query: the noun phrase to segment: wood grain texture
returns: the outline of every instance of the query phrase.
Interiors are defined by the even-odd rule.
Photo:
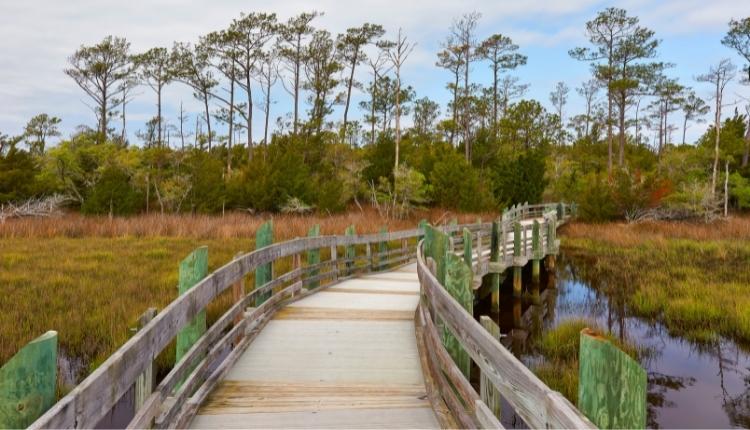
[[[311,413],[326,428],[348,428],[382,426],[436,428],[438,421],[429,401],[415,338],[414,313],[419,301],[417,280],[413,274],[414,265],[385,279],[374,279],[369,276],[348,280],[293,302],[278,311],[248,349],[244,352],[200,408],[190,426],[197,427],[316,427],[315,421],[304,417]],[[351,417],[366,417],[370,422],[354,422]]]

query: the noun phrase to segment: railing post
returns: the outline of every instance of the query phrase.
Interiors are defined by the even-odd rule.
[[[522,267],[518,265],[516,259],[521,256],[521,225],[519,222],[515,222],[513,228],[514,226],[514,251],[513,274],[513,295],[517,297],[521,296],[522,288]]]
[[[318,266],[321,261],[320,253],[320,249],[316,248],[307,251],[307,262],[308,266]],[[311,227],[308,232],[308,237],[315,237],[319,236],[320,232],[320,225],[316,224]],[[310,270],[307,276],[310,277],[317,277],[320,273],[320,267],[315,268]],[[306,288],[311,289],[317,288],[320,284],[319,280],[315,280],[307,283]]]
[[[244,276],[238,280],[232,285],[232,289],[233,303],[237,303],[244,298],[245,293]],[[233,321],[235,325],[239,324],[243,318],[243,314],[238,314]],[[238,252],[234,257],[235,260],[242,256],[244,252]]]
[[[269,246],[273,243],[273,224],[270,220],[261,225],[256,234],[256,249],[260,249],[264,247]],[[259,266],[255,269],[255,288],[257,289],[270,282],[273,278],[273,261]],[[267,292],[256,296],[256,306],[259,306],[271,297],[272,291]]]
[[[388,250],[388,246],[387,241],[380,241],[378,245],[378,270],[381,270],[384,266],[383,262],[388,260],[385,254]],[[386,227],[381,227],[380,234],[384,236],[387,235],[388,231]]]
[[[492,222],[490,252],[490,262],[498,262],[500,255],[500,248],[502,248],[503,260],[505,257],[505,241],[504,230],[502,240],[500,239],[499,224],[496,220]],[[500,273],[492,273],[490,276],[491,304],[492,310],[499,313],[499,301],[500,279]]]
[[[354,245],[347,245],[345,248],[345,253],[344,257],[346,261],[345,265],[346,269],[346,276],[351,276],[354,270],[355,259],[356,255],[356,249]],[[345,235],[348,237],[354,237],[356,234],[354,225],[351,225],[345,229]]]
[[[332,280],[334,283],[338,281],[338,266],[337,245],[334,243],[330,248],[330,255],[332,275]]]
[[[480,376],[480,395],[481,399],[489,408],[496,418],[501,418],[501,397],[499,392],[493,385],[488,377],[483,372]],[[499,341],[500,337],[500,328],[491,318],[485,315],[480,315],[480,323],[484,329],[492,335],[494,339]]]
[[[144,371],[136,380],[135,384],[134,411],[138,411],[153,391],[154,373],[154,362],[153,358]],[[138,330],[139,330],[146,326],[157,314],[157,308],[150,308],[139,317],[138,324]]]
[[[371,243],[367,242],[365,247],[367,266],[367,272],[371,272],[374,268],[373,263],[373,258],[372,254]]]
[[[463,233],[463,254],[464,262],[470,267],[472,267],[473,248],[471,232],[466,228],[464,226]]]
[[[419,221],[418,228],[418,229],[422,230],[422,234],[418,236],[418,242],[422,240],[424,238],[424,234],[426,227],[428,224],[427,220],[426,219],[422,219]]]
[[[201,280],[207,276],[208,272],[208,247],[203,246],[198,248],[189,255],[180,263],[179,270],[179,294],[181,295],[185,293]],[[176,363],[180,361],[193,345],[206,331],[206,311],[204,309],[197,313],[193,320],[179,331],[177,335],[176,346]]]
[[[538,285],[540,276],[540,262],[541,254],[540,225],[537,219],[533,220],[532,235],[532,282]]]
[[[0,428],[26,428],[47,411],[55,403],[56,395],[58,340],[57,332],[49,331],[30,342],[22,348],[8,361],[0,369]]]

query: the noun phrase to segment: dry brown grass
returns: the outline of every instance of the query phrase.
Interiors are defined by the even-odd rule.
[[[209,249],[209,271],[228,263],[237,252],[253,251],[256,228],[272,217],[235,213],[225,216],[147,215],[126,218],[86,217],[73,213],[59,218],[10,220],[0,226],[0,360],[1,365],[27,342],[48,330],[58,330],[62,353],[83,367],[72,379],[79,380],[111,354],[131,336],[129,328],[135,326],[138,316],[150,306],[162,309],[177,296],[178,262],[198,246],[207,245]],[[306,235],[312,224],[321,224],[321,234],[342,234],[347,226],[354,224],[358,233],[378,232],[385,225],[392,231],[416,228],[420,219],[425,218],[434,223],[448,222],[456,216],[460,222],[475,222],[478,215],[458,215],[442,210],[437,209],[415,214],[411,219],[396,221],[383,220],[375,210],[356,211],[330,216],[273,215],[276,242]],[[208,306],[208,322],[214,322],[230,304],[228,292]],[[174,350],[172,346],[159,356],[158,367],[161,372],[174,361]],[[276,274],[283,273],[292,266],[288,258],[275,264]],[[248,290],[253,286],[253,277],[248,276]],[[490,220],[494,214],[483,214],[483,219]],[[323,250],[322,258],[327,259],[327,250]]]
[[[283,215],[275,214],[253,215],[242,213],[229,213],[225,216],[207,215],[164,215],[156,214],[109,218],[105,216],[85,216],[78,214],[68,214],[60,217],[39,219],[11,219],[0,225],[0,238],[37,238],[41,239],[59,237],[77,238],[88,237],[169,237],[213,239],[245,238],[254,236],[257,229],[261,224],[269,219],[273,219],[275,236],[279,241],[307,235],[308,228],[315,224],[321,224],[321,234],[342,234],[347,226],[354,224],[358,233],[374,233],[385,227],[392,231],[415,228],[420,219],[426,219],[433,224],[442,224],[456,218],[461,222],[475,222],[479,216],[488,221],[499,214],[490,213],[478,214],[458,214],[442,209],[434,209],[416,212],[410,218],[403,220],[390,220],[380,217],[376,210],[369,208],[360,211],[355,209],[345,213],[329,215]]]
[[[709,224],[686,222],[645,222],[633,224],[620,223],[598,224],[574,223],[568,224],[561,230],[560,234],[568,238],[587,239],[606,242],[618,246],[633,246],[648,242],[659,242],[671,239],[681,239],[701,241],[729,240],[746,241],[750,240],[750,217],[735,217]]]

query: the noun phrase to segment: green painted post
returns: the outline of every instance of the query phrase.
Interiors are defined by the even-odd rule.
[[[646,373],[637,362],[606,339],[587,329],[583,329],[580,336],[579,369],[578,407],[598,428],[645,428],[647,413],[646,403],[647,377]]]
[[[499,262],[500,256],[500,247],[506,245],[500,243],[501,240],[500,235],[500,228],[499,224],[495,219],[492,223],[490,246],[490,262]],[[492,311],[493,310],[499,314],[499,301],[500,279],[500,273],[492,273],[490,276],[491,302]],[[503,236],[502,241],[506,240]]]
[[[518,266],[514,264],[513,269],[513,293],[515,297],[520,297],[522,290],[522,267]],[[514,239],[513,243],[514,253],[514,258],[521,256],[521,225],[519,222],[515,222],[513,226],[514,232]]]
[[[559,219],[563,219],[564,213],[564,208],[562,203],[558,203],[556,207],[556,212],[558,220]]]
[[[354,272],[354,260],[356,256],[356,250],[354,245],[347,245],[345,248],[345,259],[347,260],[345,265],[346,269],[346,275],[349,276]],[[356,234],[354,225],[351,225],[345,229],[345,235],[351,237],[355,236]]]
[[[471,315],[473,315],[473,294],[472,285],[473,273],[471,267],[465,264],[463,260],[448,250],[444,255],[445,267],[445,281],[443,284],[448,293]],[[448,351],[458,367],[469,380],[470,377],[471,359],[469,355],[463,348],[459,342],[445,326],[443,326],[442,335],[443,344]]]
[[[471,232],[467,228],[463,228],[463,252],[464,262],[470,267],[472,267],[473,248]]]
[[[260,226],[256,233],[256,241],[255,246],[256,250],[271,245],[273,242],[273,222],[270,220]],[[260,288],[271,281],[273,277],[273,263],[271,262],[258,266],[255,271],[255,287],[256,289]],[[272,291],[267,292],[256,296],[255,306],[259,306],[271,297]]]
[[[308,266],[312,266],[320,264],[321,261],[320,250],[321,249],[318,248],[307,251],[307,262]],[[320,225],[316,224],[311,227],[308,232],[308,237],[316,237],[320,235]],[[306,289],[312,289],[317,288],[321,283],[317,280],[310,282],[306,285]],[[309,276],[312,277],[318,276],[320,272],[320,268],[316,268],[309,271]]]
[[[427,250],[427,256],[431,257],[435,260],[436,268],[436,277],[439,282],[444,285],[445,281],[445,272],[446,268],[445,257],[446,253],[450,251],[450,243],[449,236],[437,229],[429,225],[426,228],[425,242],[430,244],[430,246]]]
[[[425,237],[424,234],[425,229],[428,224],[427,220],[426,219],[422,219],[419,221],[418,228],[422,230],[423,234],[418,237],[418,241],[420,241]]]
[[[49,331],[30,342],[22,348],[7,362],[0,369],[0,428],[26,428],[49,409],[55,402],[56,396],[57,368],[58,337],[56,331]]]
[[[179,295],[184,294],[196,284],[208,275],[208,246],[203,246],[198,248],[189,255],[180,263],[179,270]],[[206,312],[204,308],[195,316],[193,320],[178,332],[176,343],[176,362],[180,361],[193,345],[206,331]]]
[[[480,376],[480,396],[482,400],[490,409],[498,420],[501,416],[501,396],[498,390],[494,386],[489,378],[483,372]],[[491,318],[485,315],[480,315],[480,322],[483,328],[491,334],[493,338],[499,341],[500,337],[500,327]]]
[[[538,284],[540,279],[540,259],[542,258],[541,254],[540,231],[540,225],[538,221],[534,219],[532,229],[532,280],[534,284]]]

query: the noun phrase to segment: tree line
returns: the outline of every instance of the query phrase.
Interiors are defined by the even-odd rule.
[[[232,209],[259,211],[340,210],[369,203],[389,215],[400,216],[419,205],[434,204],[462,210],[498,209],[509,204],[546,199],[580,200],[592,219],[639,216],[656,208],[671,208],[662,213],[715,213],[723,203],[738,208],[749,207],[750,105],[726,100],[726,86],[733,80],[750,82],[750,18],[732,19],[722,44],[734,50],[743,62],[741,71],[728,59],[706,68],[707,72],[695,77],[692,88],[668,74],[676,66],[659,60],[660,39],[634,16],[619,8],[606,8],[586,23],[587,45],[570,49],[570,58],[591,64],[591,78],[574,89],[584,102],[583,112],[572,114],[567,110],[571,87],[558,81],[548,96],[552,109],[525,97],[529,87],[514,72],[528,60],[511,38],[502,34],[478,35],[479,13],[470,13],[454,19],[434,63],[448,74],[449,102],[444,107],[427,97],[420,97],[402,76],[415,45],[401,29],[389,38],[381,25],[366,23],[337,35],[316,27],[317,12],[306,12],[282,21],[273,13],[243,13],[223,29],[201,36],[197,41],[133,52],[126,38],[108,36],[95,45],[81,47],[70,56],[65,72],[86,96],[96,120],[95,127],[80,126],[72,136],[49,148],[48,141],[58,136],[61,119],[44,113],[33,117],[19,136],[0,135],[0,202],[63,192],[84,212],[122,214],[156,210],[163,212],[214,212]],[[140,145],[129,142],[126,112],[137,87],[149,88],[155,102],[155,114],[136,135]],[[163,117],[163,90],[170,85],[187,85],[203,111],[190,114],[181,105],[176,119]],[[685,141],[687,127],[705,120],[710,111],[714,117],[707,133],[692,145]],[[290,97],[292,111],[273,120],[270,106],[281,97]],[[471,74],[478,66],[489,68],[491,82],[480,82]],[[253,130],[255,114],[261,115],[262,131]],[[356,104],[354,90],[361,90],[366,96]],[[697,93],[711,89],[711,97],[703,100]],[[341,117],[333,118],[335,106],[341,106]],[[401,126],[408,115],[413,120],[410,127]],[[367,70],[368,83],[357,80]]]

